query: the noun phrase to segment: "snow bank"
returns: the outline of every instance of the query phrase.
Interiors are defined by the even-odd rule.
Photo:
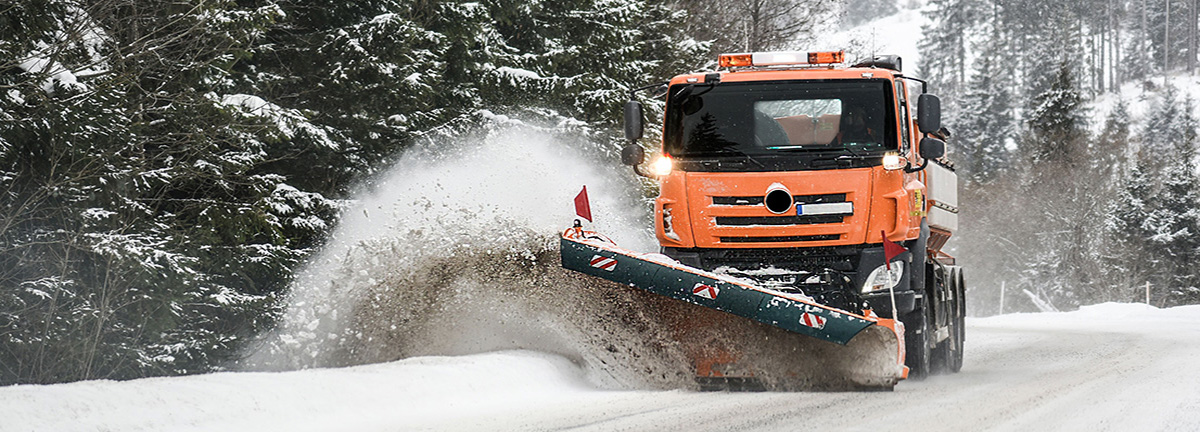
[[[1032,329],[1050,327],[1072,329],[1090,329],[1111,332],[1152,332],[1156,330],[1167,330],[1173,325],[1186,325],[1194,327],[1200,325],[1200,305],[1182,306],[1162,309],[1141,303],[1116,303],[1110,302],[1080,307],[1078,311],[1045,313],[1021,313],[1001,315],[982,318],[967,318],[972,324],[987,327],[1021,328]]]
[[[538,406],[563,408],[566,400],[582,402],[599,393],[585,384],[581,370],[564,358],[531,352],[504,352],[462,357],[424,357],[383,364],[337,369],[318,369],[285,373],[223,373],[188,377],[143,379],[124,382],[95,381],[43,386],[13,386],[0,389],[0,431],[226,431],[249,431],[412,430],[452,424],[486,430],[487,418],[501,418],[511,410]]]
[[[1196,430],[1200,425],[1200,395],[1196,391],[1200,305],[1162,309],[1144,305],[1106,303],[1071,312],[1014,314],[968,320],[967,357],[962,373],[900,383],[895,392],[847,393],[701,393],[682,391],[606,391],[590,384],[585,367],[564,357],[521,350],[455,357],[423,357],[366,366],[273,373],[222,373],[187,377],[146,379],[123,382],[95,381],[53,385],[0,387],[0,432],[53,431],[282,431],[537,430],[794,430],[799,423],[813,429],[874,431],[883,423],[896,430]]]

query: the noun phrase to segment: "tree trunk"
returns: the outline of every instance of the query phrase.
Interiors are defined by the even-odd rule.
[[[1171,55],[1170,46],[1170,27],[1171,5],[1171,0],[1165,0],[1166,6],[1164,32],[1163,51],[1164,71],[1163,69],[1164,84],[1165,86],[1170,66],[1170,59]]]

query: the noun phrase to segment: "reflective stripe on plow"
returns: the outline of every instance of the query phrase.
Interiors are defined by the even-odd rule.
[[[590,261],[590,265],[593,267],[598,268],[609,271],[613,271],[617,264],[617,259],[609,258],[598,255],[594,255]]]
[[[803,325],[814,328],[819,329],[823,329],[826,322],[826,318],[807,312],[802,314],[800,321]]]
[[[693,287],[692,294],[701,297],[711,299],[715,299],[719,293],[719,289],[713,286],[698,283]]]

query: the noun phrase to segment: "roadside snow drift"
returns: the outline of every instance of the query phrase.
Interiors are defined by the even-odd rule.
[[[891,393],[701,393],[686,391],[604,391],[588,381],[584,367],[560,356],[524,351],[512,351],[453,357],[422,357],[375,365],[275,373],[229,373],[120,382],[100,381],[41,386],[0,387],[0,431],[260,431],[563,430],[848,430],[1200,430],[1200,343],[1200,306],[1159,309],[1137,304],[1103,304],[1068,313],[1008,315],[968,321],[967,359],[962,373],[902,383]]]
[[[0,389],[0,431],[270,431],[411,430],[457,422],[459,426],[487,429],[486,418],[503,417],[514,409],[554,405],[564,400],[586,400],[592,391],[584,382],[580,368],[559,357],[528,352],[508,352],[455,358],[428,357],[370,366],[277,373],[227,373],[188,377],[145,379],[126,382],[97,381],[45,386],[19,386]]]

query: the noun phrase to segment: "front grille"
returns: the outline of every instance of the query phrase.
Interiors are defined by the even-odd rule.
[[[744,226],[767,225],[775,226],[794,225],[803,225],[833,223],[840,223],[844,221],[844,215],[803,215],[801,216],[778,216],[756,217],[723,217],[721,216],[715,217],[716,224],[722,226]]]
[[[736,197],[728,196],[714,196],[712,199],[714,205],[747,206],[762,205],[764,196],[740,196]],[[794,201],[798,204],[808,204],[827,203],[846,202],[846,193],[839,194],[803,195],[794,195]]]
[[[747,237],[720,237],[720,242],[725,243],[771,243],[794,242],[827,241],[836,240],[841,239],[839,234],[829,234],[827,235],[788,236]]]
[[[856,246],[833,246],[828,247],[751,248],[747,249],[687,249],[665,248],[664,253],[687,264],[708,270],[712,270],[720,266],[728,266],[740,269],[753,269],[769,267],[800,271],[818,271],[824,269],[831,269],[846,272],[854,271],[858,267],[861,248]]]
[[[819,303],[851,311],[859,311],[863,303],[857,292],[863,276],[859,269],[868,255],[876,256],[882,261],[882,247],[847,246],[834,246],[731,249],[689,248],[664,248],[663,253],[688,265],[711,271],[752,280],[757,286],[788,292],[799,292],[812,297]],[[772,269],[766,272],[755,270]]]
[[[746,205],[750,206],[763,204],[764,196],[734,197],[722,197],[714,196],[712,199],[714,205]]]

